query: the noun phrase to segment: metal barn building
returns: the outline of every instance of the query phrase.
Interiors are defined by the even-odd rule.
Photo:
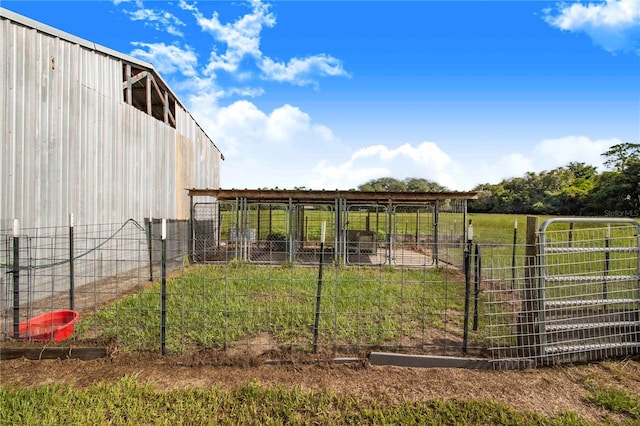
[[[66,226],[72,213],[77,224],[121,223],[131,218],[141,222],[150,214],[154,217],[182,220],[189,219],[189,198],[185,189],[196,187],[219,187],[221,153],[151,64],[63,32],[0,7],[0,175],[0,229],[11,229],[13,218],[19,218],[22,229]]]

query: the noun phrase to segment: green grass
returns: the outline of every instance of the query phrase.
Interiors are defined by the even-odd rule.
[[[604,408],[609,411],[623,416],[636,423],[640,423],[640,394],[632,394],[622,389],[612,386],[601,386],[589,379],[585,384],[585,388],[591,392],[585,399],[588,402]]]
[[[235,262],[229,265],[200,265],[187,268],[182,274],[168,280],[167,287],[166,345],[171,350],[181,350],[187,347],[225,347],[265,332],[282,345],[311,348],[319,269],[299,266],[264,266]],[[420,339],[426,329],[447,329],[455,334],[462,332],[462,316],[464,300],[464,283],[445,277],[446,272],[434,269],[399,269],[391,267],[339,267],[326,265],[323,271],[319,332],[319,344],[327,346],[394,346],[401,338]],[[160,304],[160,283],[155,283],[139,293],[127,296],[96,311],[94,315],[84,315],[76,326],[77,335],[90,337],[97,331],[101,337],[117,337],[122,350],[157,349],[159,344]]]
[[[153,424],[189,425],[193,424],[254,425],[315,424],[335,425],[360,424],[490,425],[588,425],[579,415],[571,412],[552,417],[546,417],[530,412],[519,412],[505,405],[490,401],[465,401],[461,400],[393,403],[384,401],[362,400],[350,395],[337,395],[329,391],[303,390],[298,388],[264,387],[255,381],[235,390],[223,390],[219,388],[158,391],[140,381],[134,374],[112,384],[100,383],[81,390],[64,384],[18,389],[0,387],[0,399],[2,406],[0,413],[0,424],[22,425]]]

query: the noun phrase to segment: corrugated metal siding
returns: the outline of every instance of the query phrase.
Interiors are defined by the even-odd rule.
[[[25,228],[66,225],[69,213],[75,213],[77,224],[119,223],[129,218],[140,220],[151,212],[156,217],[188,219],[189,205],[185,188],[219,186],[220,153],[190,115],[180,105],[176,105],[176,129],[124,103],[122,85],[122,60],[3,18],[0,21],[2,54],[0,58],[0,133],[2,140],[0,151],[0,172],[3,176],[0,191],[0,228],[9,229],[12,218],[19,218]]]

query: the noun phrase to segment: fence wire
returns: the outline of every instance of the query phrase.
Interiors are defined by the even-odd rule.
[[[347,256],[336,256],[336,225],[327,219],[326,245],[320,241],[318,220],[330,209],[304,213],[295,225],[301,233],[295,238],[274,238],[274,223],[292,223],[292,218],[271,208],[271,228],[263,219],[270,210],[251,211],[256,234],[239,232],[232,214],[219,213],[223,220],[208,225],[210,230],[202,233],[202,222],[169,221],[165,243],[161,239],[161,220],[108,225],[23,230],[18,237],[0,232],[0,346],[16,345],[16,329],[22,345],[52,345],[51,335],[37,336],[27,326],[38,317],[59,310],[76,310],[80,315],[71,336],[57,345],[85,346],[104,345],[126,352],[155,352],[249,358],[288,358],[292,356],[362,356],[374,349],[414,354],[487,356],[497,368],[528,367],[635,354],[640,350],[640,290],[638,226],[560,223],[546,229],[531,257],[531,247],[521,244],[463,244],[453,233],[450,241],[439,237],[437,247],[423,235],[420,226],[433,227],[433,223],[418,210],[395,213],[411,218],[414,228],[407,226],[406,239],[387,234],[372,241],[366,238],[344,245]],[[390,228],[375,219],[376,209],[360,210],[350,218],[379,235]],[[226,255],[213,260],[216,248]],[[434,253],[445,253],[448,260],[434,257]],[[59,324],[39,324],[53,328]]]
[[[72,309],[80,313],[72,336],[59,345],[87,346],[107,344],[122,351],[159,351],[164,347],[170,355],[205,351],[218,352],[228,356],[259,356],[284,357],[308,354],[317,349],[319,355],[363,354],[375,348],[410,353],[461,354],[463,332],[464,275],[460,267],[446,263],[436,267],[431,256],[410,266],[374,261],[364,265],[341,263],[330,256],[331,244],[326,251],[326,263],[319,263],[320,237],[310,230],[304,235],[305,247],[311,247],[318,261],[301,260],[286,261],[289,252],[286,242],[267,238],[271,233],[261,231],[252,242],[251,253],[268,248],[285,261],[275,265],[234,257],[224,262],[197,264],[189,263],[189,253],[197,258],[197,239],[189,240],[188,222],[170,223],[166,243],[167,272],[164,277],[166,293],[162,294],[162,242],[160,238],[160,220],[151,224],[131,222],[119,225],[77,226],[73,229],[73,254],[70,250],[71,231],[67,228],[23,230],[19,238],[19,299],[14,298],[13,263],[13,236],[2,233],[2,259],[0,336],[4,346],[15,342],[14,329],[37,317],[55,311]],[[17,336],[31,345],[51,345],[50,338],[30,335],[28,329],[22,329]],[[415,243],[394,242],[397,251],[416,251]],[[470,352],[478,354],[482,346],[473,333],[468,346]],[[376,242],[375,251],[389,252],[388,242]],[[446,249],[452,252],[461,248],[457,245]],[[165,325],[164,342],[161,331],[163,320]],[[166,303],[163,317],[162,298]]]

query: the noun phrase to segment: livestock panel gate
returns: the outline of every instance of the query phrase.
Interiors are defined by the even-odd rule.
[[[640,354],[640,222],[625,218],[555,218],[546,220],[539,226],[537,217],[527,217],[527,245],[507,250],[497,244],[491,247],[493,254],[484,255],[482,277],[484,291],[487,297],[487,320],[492,358],[497,364],[515,361],[528,366],[583,362]]]
[[[547,220],[540,226],[539,241],[539,316],[540,356],[552,363],[598,359],[637,353],[640,346],[640,310],[640,224],[634,220],[588,219],[564,218]],[[585,225],[578,231],[568,224]]]

